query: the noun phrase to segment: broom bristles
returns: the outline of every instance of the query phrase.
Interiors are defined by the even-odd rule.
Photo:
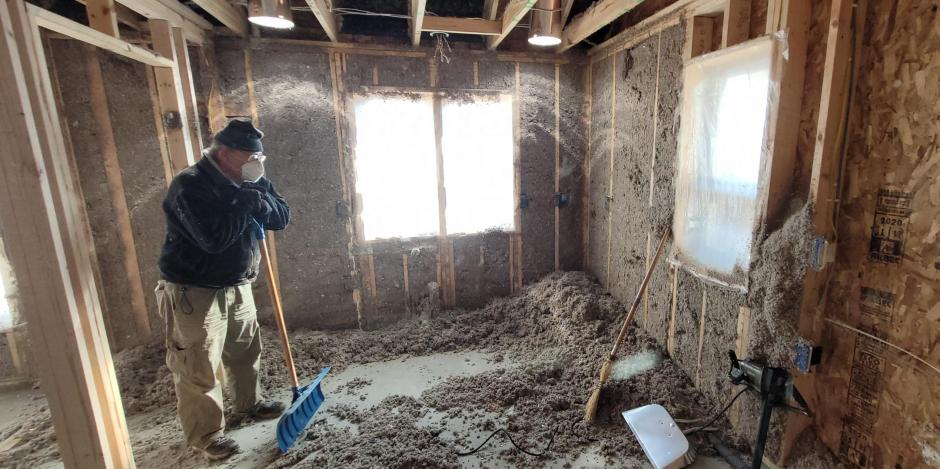
[[[602,387],[607,380],[609,376],[612,363],[610,358],[608,357],[602,366],[598,382],[593,391],[586,405],[584,419],[586,423],[590,424],[594,423]]]

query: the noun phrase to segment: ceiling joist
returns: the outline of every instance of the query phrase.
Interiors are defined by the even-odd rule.
[[[325,0],[306,0],[306,2],[329,38],[333,42],[338,42],[338,27],[336,17],[331,11],[329,6]]]
[[[156,67],[174,68],[175,64],[173,60],[158,54],[151,50],[132,45],[122,40],[96,30],[31,4],[27,4],[26,8],[30,15],[38,26],[64,35],[131,59]]]
[[[182,28],[187,40],[198,43],[204,43],[204,32],[212,29],[212,24],[191,9],[176,0],[117,0],[124,6],[148,19],[161,19],[169,21],[173,25]]]
[[[563,31],[561,44],[558,48],[558,52],[563,52],[584,40],[594,33],[636,7],[644,0],[602,0],[593,4],[584,12],[572,20],[570,24]]]
[[[503,12],[501,20],[502,28],[500,34],[495,36],[491,36],[487,38],[487,48],[494,51],[498,46],[508,35],[528,12],[532,9],[537,0],[510,0]],[[491,7],[489,4],[484,7]]]
[[[118,21],[115,0],[88,0],[86,4],[86,10],[89,26],[98,31],[114,37],[119,37]]]
[[[418,46],[420,42],[425,20],[426,4],[426,0],[411,0],[409,1],[410,29],[411,41],[413,46]]]
[[[564,27],[567,23],[569,17],[575,0],[562,0],[562,9],[561,26]]]
[[[139,23],[140,19],[137,13],[123,5],[115,2],[114,7],[114,13],[116,14],[118,22],[134,30],[140,30],[140,26]],[[81,4],[86,5],[86,9],[89,9],[87,0],[76,0]],[[89,10],[89,20],[91,17],[91,13]]]
[[[249,32],[249,27],[246,14],[240,7],[236,7],[225,0],[193,0],[194,3],[218,20],[232,31],[242,36],[247,36]]]
[[[448,17],[444,17],[426,16],[423,21],[422,31],[427,32],[437,32],[493,36],[501,34],[502,30],[501,22],[494,20]]]

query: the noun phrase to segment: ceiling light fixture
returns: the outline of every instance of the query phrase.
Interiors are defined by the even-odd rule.
[[[249,0],[248,5],[248,18],[250,22],[259,26],[280,29],[289,29],[294,27],[289,0]]]
[[[561,19],[561,0],[538,0],[538,2],[532,10],[528,41],[530,44],[544,47],[560,45],[561,41],[562,30]]]

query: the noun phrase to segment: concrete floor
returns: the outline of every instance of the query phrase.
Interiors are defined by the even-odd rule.
[[[471,375],[519,365],[510,361],[494,359],[494,354],[475,351],[433,354],[432,355],[350,366],[342,372],[331,375],[324,383],[323,390],[327,398],[317,417],[333,425],[346,426],[355,434],[356,425],[333,416],[328,410],[333,406],[347,405],[366,412],[387,397],[395,395],[418,397],[426,390],[450,377]],[[160,467],[165,461],[178,461],[184,467],[206,467],[205,461],[195,454],[179,461],[179,444],[168,444],[180,436],[173,433],[175,413],[165,410],[136,415],[128,419],[128,427],[136,442],[135,453],[139,467]],[[246,469],[264,466],[275,457],[274,438],[276,421],[266,421],[231,430],[229,434],[240,444],[242,451],[228,461],[211,467]],[[41,398],[40,391],[26,390],[0,394],[0,430],[12,424],[26,404]],[[510,467],[507,463],[495,458],[497,453],[511,446],[504,439],[495,439],[477,454],[459,459],[463,467]],[[580,454],[556,458],[543,466],[550,468],[575,467],[610,467],[596,447],[589,447]],[[639,354],[621,361],[614,372],[616,378],[624,379],[654,366],[661,357]],[[449,426],[440,436],[441,440],[454,442],[456,432],[473,435],[482,423],[478,417],[472,420],[450,419]],[[699,457],[690,467],[694,469],[723,469],[731,467],[719,460]],[[418,422],[419,426],[436,427],[446,414],[432,410]],[[620,467],[652,467],[645,459],[613,462]],[[343,388],[354,379],[367,379],[372,381],[352,391]],[[272,396],[286,401],[291,399],[286,389],[282,396]],[[633,438],[625,424],[622,437]],[[490,433],[479,429],[479,442]],[[62,467],[57,462],[41,466],[45,468]],[[499,415],[486,415],[498,421]],[[0,441],[0,453],[4,448]]]

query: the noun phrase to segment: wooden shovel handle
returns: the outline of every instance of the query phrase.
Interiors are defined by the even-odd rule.
[[[609,356],[609,360],[614,360],[619,349],[625,337],[626,332],[631,321],[639,305],[650,279],[664,246],[666,240],[670,235],[672,229],[668,228],[664,231],[654,256],[648,268],[635,297],[628,314],[625,319],[616,341],[615,342]]]
[[[283,311],[281,299],[272,264],[267,246],[267,239],[259,240],[261,247],[263,261],[265,265],[267,276],[267,282],[269,287],[275,310],[275,316],[281,339],[283,353],[291,380],[291,384],[295,388],[299,387],[295,366],[291,351],[286,327],[283,315]]]

